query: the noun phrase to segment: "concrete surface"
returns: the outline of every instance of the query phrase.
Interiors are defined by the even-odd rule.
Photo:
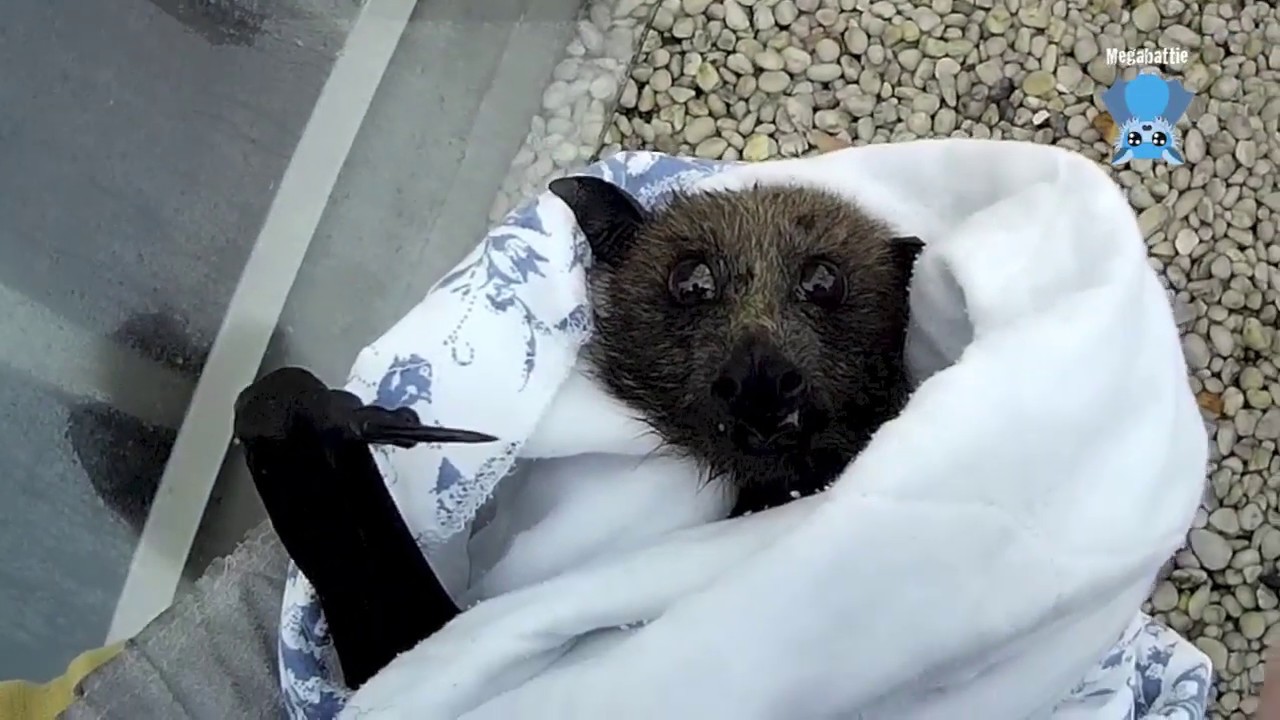
[[[0,74],[0,310],[0,407],[10,431],[0,438],[0,456],[11,479],[0,485],[0,538],[8,559],[0,562],[0,676],[42,680],[60,672],[72,655],[101,642],[181,416],[279,180],[359,6],[355,0],[96,0],[12,0],[0,29],[0,67],[22,70]],[[420,0],[358,135],[306,257],[264,365],[304,364],[339,383],[357,351],[414,303],[484,232],[489,205],[538,105],[541,92],[572,31],[580,0]],[[196,575],[262,517],[238,455],[228,454],[188,561],[188,575]]]
[[[62,320],[15,325],[9,316],[0,346],[0,406],[8,430],[0,441],[0,459],[8,470],[0,501],[0,535],[7,559],[0,562],[0,677],[42,679],[60,673],[74,653],[101,643],[134,545],[134,526],[144,515],[174,432],[115,410],[154,385],[156,377],[115,375],[113,387],[94,397],[79,397],[87,379],[42,371],[41,365],[13,359],[105,346],[127,348],[135,369],[149,362],[194,380],[277,181],[345,33],[346,20],[335,4],[322,16],[283,2],[277,19],[221,16],[231,24],[222,28],[190,3],[131,0],[11,0],[0,30],[0,194],[0,287],[30,302],[9,302],[0,312],[32,315],[37,307]],[[51,357],[57,367],[80,367]]]

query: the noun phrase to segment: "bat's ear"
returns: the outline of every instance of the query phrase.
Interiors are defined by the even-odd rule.
[[[915,236],[900,236],[891,240],[890,245],[893,256],[894,265],[901,285],[904,289],[909,289],[910,283],[914,270],[915,264],[924,247],[924,242]]]
[[[1113,86],[1102,93],[1101,100],[1117,126],[1123,126],[1132,116],[1127,106],[1125,96],[1125,89],[1128,83],[1124,80],[1117,80]]]
[[[645,211],[635,199],[618,186],[599,178],[588,176],[572,176],[551,181],[549,190],[566,204],[573,213],[591,248],[593,261],[610,266],[618,266],[629,252],[646,217]]]
[[[1194,99],[1194,94],[1184,88],[1179,80],[1174,79],[1166,81],[1169,92],[1168,104],[1165,110],[1165,118],[1172,124],[1176,123],[1185,113]]]

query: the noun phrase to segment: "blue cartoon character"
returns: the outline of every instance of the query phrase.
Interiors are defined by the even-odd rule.
[[[1102,100],[1119,128],[1112,165],[1121,165],[1135,159],[1162,160],[1172,165],[1180,165],[1185,162],[1179,149],[1179,139],[1174,126],[1186,111],[1194,96],[1177,80],[1166,80],[1154,74],[1143,73],[1128,81],[1120,80],[1102,95]]]

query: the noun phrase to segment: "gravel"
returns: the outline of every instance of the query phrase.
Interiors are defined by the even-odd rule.
[[[617,0],[593,5],[544,99],[547,115],[536,119],[496,211],[544,187],[547,179],[595,156],[625,149],[653,149],[708,158],[760,160],[807,155],[841,146],[945,136],[1012,139],[1057,144],[1106,164],[1115,127],[1097,97],[1119,76],[1130,77],[1139,69],[1107,65],[1107,49],[1186,48],[1191,60],[1163,69],[1198,94],[1180,127],[1187,164],[1178,168],[1140,160],[1111,172],[1129,196],[1148,244],[1151,263],[1164,280],[1180,328],[1192,386],[1204,414],[1211,456],[1204,502],[1184,547],[1170,562],[1145,608],[1208,653],[1218,673],[1215,718],[1249,718],[1256,709],[1266,647],[1280,637],[1280,454],[1280,332],[1276,332],[1280,303],[1280,192],[1275,173],[1280,156],[1280,18],[1272,3],[1181,0],[920,0]]]
[[[544,191],[549,180],[585,166],[597,156],[606,129],[619,102],[634,106],[638,98],[638,87],[626,81],[627,70],[649,28],[660,28],[674,38],[695,36],[696,18],[709,9],[711,0],[689,0],[657,6],[653,0],[589,0],[586,4],[563,58],[554,69],[548,85],[543,91],[541,111],[531,119],[529,133],[513,160],[502,187],[491,206],[490,220],[499,221],[520,201]],[[686,103],[700,94],[715,91],[721,80],[714,67],[683,58],[681,62],[645,76],[655,90]],[[682,127],[696,134],[699,128],[685,125],[686,114],[681,116]],[[708,134],[703,140],[719,140]]]

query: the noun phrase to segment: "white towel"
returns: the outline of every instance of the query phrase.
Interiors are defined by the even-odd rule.
[[[901,416],[883,427],[830,491],[763,513],[724,522],[728,499],[681,462],[650,455],[656,443],[632,415],[581,373],[576,354],[588,331],[582,243],[569,210],[548,193],[517,213],[405,320],[360,356],[350,387],[368,400],[413,405],[424,418],[499,435],[505,445],[383,451],[379,459],[398,503],[452,592],[476,606],[380,672],[348,700],[342,717],[492,720],[880,718],[1203,717],[1209,666],[1202,653],[1137,612],[1160,566],[1181,544],[1201,495],[1207,447],[1166,296],[1148,265],[1136,221],[1118,189],[1088,159],[1031,144],[946,140],[857,148],[805,159],[723,167],[650,153],[626,153],[592,168],[651,204],[676,185],[727,189],[753,183],[803,183],[841,192],[926,244],[913,280],[909,362],[920,384]],[[324,696],[284,655],[325,642],[301,579],[291,585],[281,652],[287,699],[297,717],[318,717],[346,701],[345,693]]]

